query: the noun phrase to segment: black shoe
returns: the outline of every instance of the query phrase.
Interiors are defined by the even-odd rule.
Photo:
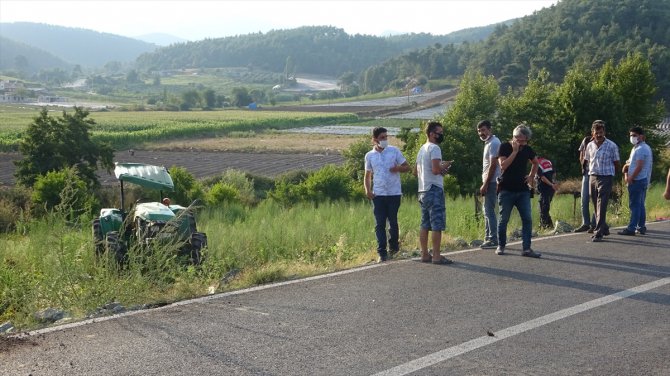
[[[635,236],[635,231],[631,231],[626,228],[622,230],[617,232],[618,235],[633,236]]]
[[[389,254],[389,258],[395,258],[398,253],[399,253],[399,249],[390,249]]]
[[[588,229],[587,233],[592,234],[594,233],[595,228],[593,227],[589,227],[589,229]]]
[[[379,255],[377,259],[377,263],[382,263],[387,261],[387,255]]]
[[[535,252],[531,249],[527,249],[529,250],[524,250],[521,255],[525,257],[539,258],[541,257],[541,253],[537,252]]]
[[[605,236],[609,236],[610,234],[609,228],[607,228],[607,229],[603,231],[603,235]]]
[[[637,233],[641,235],[646,235],[646,228],[641,228],[637,230]]]
[[[575,233],[587,231],[591,228],[589,227],[591,226],[583,224],[581,226],[574,230]]]
[[[594,242],[603,242],[603,237],[601,236],[592,236],[592,237],[591,241]]]

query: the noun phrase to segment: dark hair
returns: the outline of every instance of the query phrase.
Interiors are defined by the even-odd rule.
[[[602,129],[604,130],[606,125],[605,121],[601,120],[596,120],[592,123],[592,127],[591,130],[594,131]]]
[[[492,128],[492,125],[490,121],[488,120],[481,120],[477,125],[477,129],[479,129],[483,127],[490,129]]]
[[[599,129],[605,129],[605,121],[603,120],[595,120],[594,120],[592,125],[591,123],[591,132],[592,132]]]
[[[372,134],[373,138],[378,138],[380,134],[385,133],[387,133],[387,129],[383,127],[375,127],[374,129],[373,127]]]
[[[644,131],[642,127],[638,126],[634,126],[629,129],[629,132],[635,133],[639,135],[644,135]]]
[[[435,129],[438,127],[443,127],[441,123],[433,120],[428,122],[426,128],[426,134],[429,138],[430,137],[430,133],[435,132]]]

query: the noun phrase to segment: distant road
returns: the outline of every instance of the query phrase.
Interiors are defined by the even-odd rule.
[[[43,330],[0,347],[0,375],[386,375],[391,376],[414,375],[670,375],[670,350],[670,222],[649,223],[647,235],[631,237],[609,235],[604,243],[591,243],[587,234],[573,234],[533,240],[533,247],[544,254],[541,260],[520,257],[520,243],[508,244],[509,255],[497,256],[490,250],[468,250],[450,254],[456,264],[442,267],[413,260],[394,261],[317,277],[264,286],[178,303],[157,309]]]

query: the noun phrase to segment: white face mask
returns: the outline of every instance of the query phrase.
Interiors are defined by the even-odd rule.
[[[388,140],[381,140],[378,142],[379,146],[380,147],[384,149],[387,148],[388,144]]]
[[[630,143],[634,145],[637,145],[639,141],[638,138],[639,137],[631,136],[630,137]]]

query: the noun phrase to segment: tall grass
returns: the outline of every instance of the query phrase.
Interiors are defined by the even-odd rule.
[[[37,325],[32,313],[47,307],[59,307],[69,312],[76,318],[84,317],[96,308],[115,300],[127,307],[171,301],[268,282],[317,274],[364,264],[375,260],[374,220],[370,203],[366,201],[303,203],[287,209],[267,199],[253,207],[234,205],[205,209],[198,214],[198,228],[209,236],[209,248],[204,251],[205,261],[201,267],[188,266],[178,262],[167,249],[146,253],[139,249],[132,249],[129,266],[121,269],[108,259],[97,259],[94,253],[89,219],[74,224],[55,214],[21,226],[21,231],[0,235],[0,323],[10,319],[18,328],[29,328]],[[483,238],[484,220],[475,212],[475,197],[447,199],[447,226],[443,246],[450,250],[466,247],[461,243]],[[402,201],[399,213],[401,250],[405,257],[417,255],[420,209],[415,197],[408,194]],[[555,221],[559,220],[578,226],[581,220],[578,202],[570,195],[559,195],[554,200],[550,213]],[[655,183],[648,193],[646,205],[649,220],[670,217],[670,205],[662,198],[663,186]],[[628,219],[627,198],[625,194],[621,204],[609,206],[608,221],[612,226],[624,225]],[[521,226],[518,214],[514,210],[508,229],[510,233]],[[537,196],[532,202],[535,230],[539,221]],[[544,231],[538,235],[549,235],[551,231]]]

